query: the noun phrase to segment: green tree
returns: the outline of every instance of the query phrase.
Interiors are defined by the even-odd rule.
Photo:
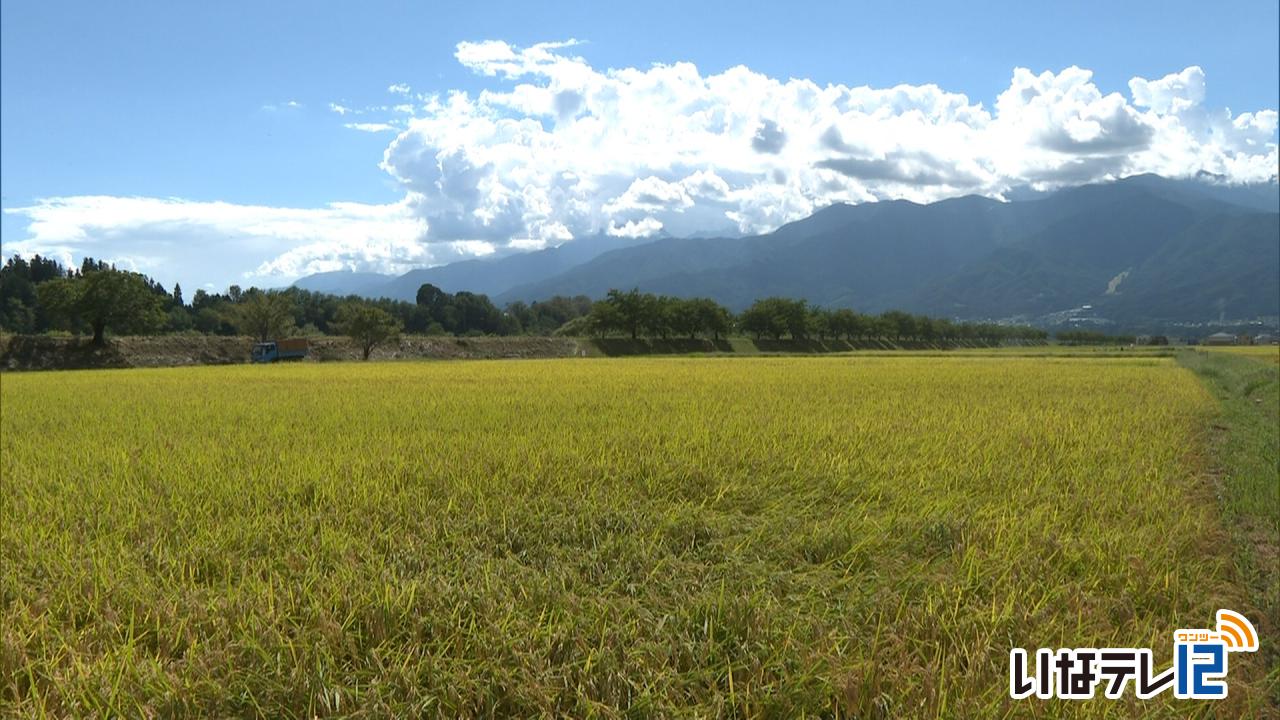
[[[509,318],[514,326],[517,333],[530,333],[534,328],[535,317],[532,310],[529,305],[522,301],[515,301],[508,304],[505,309],[505,315]]]
[[[842,308],[831,311],[828,320],[829,328],[834,336],[842,336],[847,340],[852,340],[863,332],[863,325],[861,317],[851,309]]]
[[[368,360],[373,349],[378,345],[398,337],[401,327],[401,323],[384,310],[368,303],[354,301],[340,306],[335,319],[335,327],[343,334],[348,336],[360,347],[364,360]]]
[[[711,333],[714,340],[719,340],[722,335],[726,335],[730,331],[732,323],[732,316],[728,309],[709,298],[696,298],[688,302],[693,303],[698,317],[698,323],[702,331]]]
[[[254,337],[261,343],[287,334],[294,324],[292,303],[287,295],[277,292],[263,292],[252,289],[242,294],[242,300],[235,308],[234,320],[237,328],[242,334]]]
[[[776,340],[780,339],[788,330],[788,319],[785,306],[785,299],[773,297],[757,300],[746,310],[741,315],[739,321],[740,326],[744,331],[752,333],[759,339],[764,335]]]
[[[512,320],[506,326],[511,332],[532,335],[549,335],[573,320],[586,315],[592,311],[593,302],[586,296],[567,297],[563,296],[554,296],[547,300],[528,303],[516,301],[506,305],[505,314]],[[584,327],[583,323],[579,323],[574,326],[580,330]]]
[[[913,323],[916,336],[920,339],[930,342],[936,339],[937,335],[937,330],[934,320],[927,316],[919,315],[913,317]]]
[[[446,316],[446,311],[452,303],[452,296],[436,286],[427,283],[420,286],[416,294],[416,304],[427,309],[432,320],[448,328],[448,323],[445,322]]]
[[[742,316],[742,326],[744,330],[755,333],[758,339],[760,335],[768,335],[777,341],[784,334],[790,334],[793,339],[803,339],[808,336],[810,318],[807,301],[778,297],[768,297],[754,302]]]
[[[585,320],[585,328],[589,335],[601,337],[623,329],[623,322],[615,304],[605,301],[600,301],[595,303]]]
[[[215,302],[213,298],[203,289],[197,289],[193,297],[191,306],[193,310],[198,311],[207,307],[211,307]]]
[[[197,331],[207,334],[217,334],[221,335],[234,334],[235,328],[226,322],[224,314],[214,307],[204,307],[194,313],[193,320],[194,327]]]
[[[686,336],[691,340],[695,339],[698,332],[703,328],[696,301],[676,298],[666,299],[668,304],[666,310],[667,323],[671,332],[679,336]]]
[[[900,341],[906,338],[910,338],[916,336],[916,326],[915,319],[911,314],[896,310],[890,310],[881,314],[881,319],[896,341]]]
[[[625,293],[616,289],[610,289],[604,301],[612,306],[615,312],[619,329],[629,334],[632,339],[636,339],[640,331],[650,319],[650,315],[656,310],[656,300],[651,294],[641,293],[636,287]]]
[[[94,266],[75,278],[64,278],[42,283],[37,289],[40,305],[52,316],[69,325],[85,324],[92,330],[94,345],[104,345],[107,328],[119,333],[149,333],[160,327],[166,320],[162,301],[141,274]],[[90,267],[86,259],[85,268]]]
[[[683,321],[693,322],[695,319],[685,313],[686,308],[683,300],[668,296],[658,296],[648,295],[646,299],[646,309],[642,326],[649,336],[656,336],[666,340],[673,333],[681,334],[683,330],[677,327]],[[696,333],[696,326],[693,332]]]
[[[943,318],[933,319],[933,330],[937,337],[946,342],[950,342],[954,340],[956,336],[956,329],[955,325],[951,320]]]
[[[838,324],[833,315],[833,311],[817,307],[811,307],[808,313],[807,327],[809,332],[818,336],[819,340],[825,341],[828,336],[837,337],[839,333],[835,328]]]
[[[494,334],[501,330],[502,314],[486,295],[462,291],[453,295],[452,303],[456,325],[455,331],[459,334],[477,333]]]
[[[40,306],[37,297],[37,287],[42,283],[66,277],[68,272],[57,261],[35,255],[29,262],[16,255],[9,258],[0,270],[0,328],[12,332],[24,333],[39,332],[48,328],[50,319]]]

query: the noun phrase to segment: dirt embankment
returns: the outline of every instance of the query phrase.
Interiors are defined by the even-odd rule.
[[[121,337],[109,339],[104,347],[95,347],[87,339],[34,336],[0,336],[0,370],[42,370],[145,367],[236,364],[248,362],[253,341],[245,337],[192,336]],[[573,357],[590,351],[572,338],[501,337],[455,338],[451,337],[403,337],[396,343],[380,346],[373,351],[372,359],[469,359]],[[309,362],[361,360],[360,350],[345,337],[312,338]]]
[[[471,338],[404,336],[395,343],[378,346],[371,355],[373,360],[541,358],[604,356],[706,354],[758,355],[763,354],[816,354],[865,350],[940,350],[994,347],[983,342],[943,343],[826,340],[704,339],[660,339],[537,337],[477,337]],[[0,336],[0,371],[151,367],[233,364],[248,363],[253,341],[248,337],[190,336],[121,337],[109,339],[104,347],[95,347],[86,338],[31,336]],[[319,337],[310,339],[310,353],[305,362],[360,361],[360,349],[345,337]]]
[[[252,343],[248,338],[194,336],[190,337],[135,337],[111,338],[102,346],[94,346],[88,338],[29,336],[7,336],[0,339],[0,370],[39,370],[113,368],[230,364],[247,361]]]
[[[397,343],[380,346],[374,349],[370,359],[390,360],[395,359],[479,359],[576,357],[585,355],[587,351],[576,339],[553,337],[438,337],[404,336]],[[360,360],[362,356],[358,347],[345,338],[326,337],[312,340],[311,355],[316,361]]]

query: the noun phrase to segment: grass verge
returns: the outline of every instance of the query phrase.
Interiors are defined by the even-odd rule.
[[[1236,543],[1239,569],[1260,624],[1262,666],[1267,669],[1266,683],[1274,710],[1280,705],[1280,582],[1280,402],[1280,366],[1274,361],[1278,353],[1273,349],[1269,352],[1236,353],[1187,351],[1179,354],[1178,362],[1196,374],[1219,403],[1219,410],[1211,426],[1211,472],[1225,525]]]

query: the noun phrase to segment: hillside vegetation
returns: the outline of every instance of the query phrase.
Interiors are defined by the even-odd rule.
[[[982,197],[964,197],[923,205],[899,201],[833,206],[758,238],[668,239],[608,252],[558,275],[520,285],[498,295],[499,301],[581,294],[598,298],[612,286],[680,296],[705,295],[737,311],[760,297],[775,295],[799,298],[824,307],[846,307],[873,312],[895,309],[959,319],[1039,317],[1092,305],[1092,314],[1125,324],[1156,320],[1200,321],[1280,315],[1280,201],[1266,202],[1241,192],[1233,194],[1207,184],[1138,176],[1111,183],[1070,188],[1034,199],[1004,203]]]

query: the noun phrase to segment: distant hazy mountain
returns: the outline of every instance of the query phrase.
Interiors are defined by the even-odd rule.
[[[1265,212],[1280,212],[1280,185],[1275,178],[1270,182],[1241,185],[1229,185],[1217,176],[1202,172],[1198,178],[1171,179],[1153,175],[1132,176],[1119,182],[1141,184],[1159,192],[1173,193],[1185,198],[1196,196],[1202,198],[1219,200],[1227,203]],[[1025,187],[1019,187],[1005,194],[1007,198],[1014,201],[1022,201],[1044,199],[1054,192],[1038,191]]]
[[[495,296],[504,293],[516,285],[545,279],[588,261],[603,253],[649,241],[600,235],[571,241],[556,247],[504,256],[500,258],[467,260],[430,268],[412,270],[399,277],[373,273],[339,272],[321,273],[305,277],[294,283],[299,288],[342,295],[353,294],[373,298],[384,297],[409,301],[416,299],[418,289],[428,282],[448,292],[467,291]]]
[[[969,196],[921,206],[903,201],[833,206],[767,235],[741,239],[667,240],[610,252],[548,279],[521,285],[498,297],[503,302],[562,294],[600,295],[613,286],[684,296],[708,295],[738,310],[760,296],[775,295],[802,297],[820,305],[876,312],[892,308],[965,318],[1040,316],[1089,304],[1120,321],[1147,318],[1193,320],[1280,314],[1280,267],[1276,185],[1241,187],[1140,176],[1111,183],[1079,187],[1007,203]]]
[[[737,239],[671,239],[608,253],[548,280],[519,287],[502,296],[501,300],[524,299],[567,293],[598,296],[611,287],[633,287],[675,295],[705,294],[737,309],[757,298],[773,294],[803,297],[825,304],[867,303],[871,297],[891,303],[903,290],[901,279],[888,268],[909,269],[919,283],[941,275],[949,266],[975,259],[1010,239],[996,201],[969,197],[923,206],[903,201],[833,206],[767,235]]]
[[[310,291],[344,296],[349,295],[365,295],[368,290],[381,286],[392,280],[396,276],[367,272],[337,271],[314,274],[300,279],[292,284],[296,287]]]
[[[876,312],[894,308],[956,318],[1040,318],[1090,305],[1093,313],[1118,321],[1161,320],[1191,321],[1280,315],[1280,186],[1275,182],[1250,186],[1228,186],[1212,178],[1172,180],[1148,175],[1047,193],[1015,192],[1010,203],[972,196],[923,205],[902,201],[832,206],[766,235],[740,238],[668,238],[641,242],[603,236],[577,240],[556,248],[490,260],[474,260],[410,272],[395,279],[368,273],[325,273],[298,281],[302,288],[413,300],[420,285],[429,282],[451,292],[467,290],[489,294],[500,304],[566,295],[602,296],[611,288],[633,288],[679,296],[710,296],[738,311],[759,297],[774,295],[804,298],[818,305]]]
[[[1117,292],[1098,301],[1099,312],[1122,319],[1151,318],[1203,321],[1221,317],[1235,318],[1280,314],[1280,288],[1277,284],[1280,276],[1280,213],[1208,217],[1171,238],[1133,270],[1120,285]]]

